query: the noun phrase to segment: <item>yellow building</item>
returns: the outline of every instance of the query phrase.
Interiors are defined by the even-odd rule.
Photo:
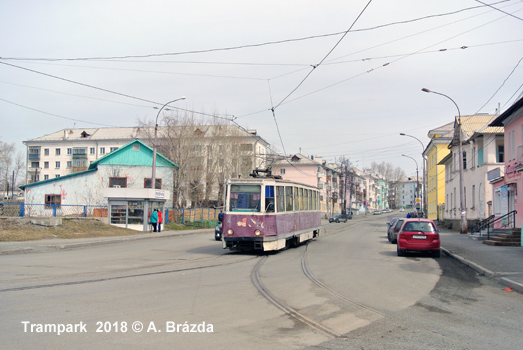
[[[438,208],[445,203],[445,167],[437,164],[450,153],[448,146],[453,137],[454,127],[454,122],[449,123],[429,131],[428,136],[431,140],[425,149],[423,154],[426,159],[427,187],[426,191],[427,195],[427,218],[432,220],[441,219]]]

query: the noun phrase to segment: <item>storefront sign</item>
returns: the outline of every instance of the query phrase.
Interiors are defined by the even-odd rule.
[[[490,181],[497,178],[501,177],[501,174],[500,167],[493,169],[487,172],[487,177],[488,181]]]

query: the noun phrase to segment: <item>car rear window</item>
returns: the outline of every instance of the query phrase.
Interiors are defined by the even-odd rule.
[[[403,231],[412,232],[422,232],[435,233],[435,229],[431,222],[408,222],[404,225]]]

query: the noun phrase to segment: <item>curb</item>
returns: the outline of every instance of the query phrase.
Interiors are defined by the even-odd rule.
[[[465,265],[471,268],[482,275],[486,276],[488,278],[493,278],[500,277],[500,274],[491,271],[475,263],[456,254],[455,254],[448,250],[440,246],[441,251],[442,251],[447,255],[459,261]],[[507,278],[503,277],[498,280],[498,283],[506,287],[512,287],[514,291],[516,291],[523,294],[523,284],[513,281]]]

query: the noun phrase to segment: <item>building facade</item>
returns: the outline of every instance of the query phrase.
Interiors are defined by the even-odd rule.
[[[450,153],[448,146],[452,139],[454,130],[454,123],[449,123],[437,128],[429,131],[428,134],[430,141],[423,154],[427,161],[426,173],[427,179],[426,183],[427,187],[426,191],[427,195],[426,204],[427,202],[427,218],[434,220],[444,219],[439,214],[440,208],[445,202],[445,167],[438,163]]]
[[[493,121],[489,126],[496,127],[504,127],[504,160],[503,165],[498,168],[494,168],[490,174],[496,174],[490,178],[493,189],[493,214],[498,218],[502,217],[515,210],[517,213],[515,216],[515,227],[522,227],[523,223],[523,200],[518,198],[518,193],[520,198],[523,193],[523,100],[522,97],[508,109]],[[508,216],[501,224],[509,223]]]
[[[461,215],[465,215],[469,227],[492,214],[492,188],[488,186],[487,173],[504,162],[504,152],[503,127],[488,127],[497,116],[482,114],[484,115],[461,116],[461,134],[463,157],[462,164],[460,164],[459,145],[459,131],[460,127],[456,121],[455,126],[456,131],[449,147],[450,153],[439,163],[445,166],[445,205],[443,213],[444,220],[458,228]],[[463,168],[463,198],[461,198],[460,183],[460,168]]]

